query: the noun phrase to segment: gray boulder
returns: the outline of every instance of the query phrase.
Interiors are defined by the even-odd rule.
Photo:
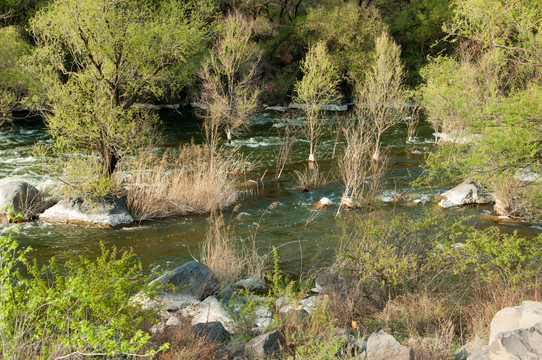
[[[258,336],[252,339],[246,344],[245,349],[245,354],[248,359],[261,359],[268,358],[279,352],[281,347],[284,342],[284,338],[278,329]]]
[[[191,327],[191,332],[197,337],[204,338],[206,342],[215,343],[219,343],[228,342],[231,338],[230,334],[224,327],[220,322],[210,322],[206,323],[199,323]]]
[[[192,324],[215,322],[220,322],[229,331],[234,331],[234,322],[226,310],[218,300],[213,296],[207,298],[194,308],[187,308],[182,310],[181,314],[192,318]]]
[[[489,360],[529,360],[542,359],[542,324],[538,324],[535,326],[506,332],[502,332],[498,334],[496,339],[492,342],[489,348]]]
[[[458,359],[467,359],[470,355],[487,349],[488,342],[484,339],[477,339],[479,340],[474,340],[469,342],[463,346],[455,352],[455,358]]]
[[[471,204],[487,204],[493,201],[492,195],[487,194],[472,181],[467,180],[452,189],[438,196],[435,200],[438,201],[439,206],[445,208],[456,206]]]
[[[127,211],[124,204],[119,198],[112,196],[105,196],[95,199],[87,199],[79,197],[62,200],[52,207],[46,210],[38,219],[48,222],[57,222],[84,225],[88,225],[106,227],[116,227],[120,225],[133,223],[133,219]]]
[[[22,181],[14,181],[0,186],[0,222],[9,220],[9,214],[3,210],[8,206],[15,215],[22,213],[22,220],[29,220],[38,214],[42,209],[42,199],[40,191],[32,185]]]
[[[505,332],[523,328],[528,328],[542,322],[542,302],[530,301],[524,301],[520,306],[508,307],[502,309],[496,313],[490,324],[490,336],[489,343],[491,344],[497,337],[500,332]]]
[[[267,288],[267,286],[264,279],[262,278],[248,278],[246,279],[240,280],[234,284],[234,287],[239,289],[243,289],[250,292],[261,291],[265,291]]]
[[[371,334],[367,342],[367,348],[366,352],[367,356],[367,360],[409,360],[413,359],[413,354],[411,349],[400,344],[395,338],[384,331],[380,330],[381,331]]]
[[[218,280],[210,268],[199,262],[193,261],[185,264],[160,277],[156,281],[162,282],[166,285],[171,285],[174,289],[167,289],[165,293],[171,293],[175,294],[181,293],[188,296],[193,296],[201,300],[219,291],[219,282]]]
[[[467,360],[488,360],[488,355],[489,351],[487,347],[485,347],[485,348],[479,351],[475,352],[471,354],[467,357]]]

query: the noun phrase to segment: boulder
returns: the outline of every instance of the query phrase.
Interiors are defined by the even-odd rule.
[[[359,207],[359,206],[351,197],[343,196],[341,199],[340,206],[343,208],[350,209],[354,209]]]
[[[14,215],[21,213],[23,220],[28,220],[32,218],[41,211],[42,201],[41,194],[39,190],[33,186],[23,181],[14,181],[0,186],[0,222],[9,220],[9,212],[13,212]],[[4,212],[5,207],[9,207],[8,213]]]
[[[524,328],[529,328],[539,323],[542,323],[542,302],[530,301],[525,301],[519,306],[504,308],[497,312],[491,322],[490,329],[490,336],[489,343],[491,344],[497,337],[499,333],[511,331]]]
[[[62,200],[52,207],[46,210],[38,219],[48,222],[56,222],[107,227],[116,227],[120,225],[133,223],[133,219],[127,211],[124,204],[119,198],[112,196],[105,196],[95,199],[86,199],[79,197]]]
[[[395,338],[384,331],[380,330],[381,331],[371,334],[367,342],[367,348],[366,352],[367,356],[367,360],[408,360],[413,359],[413,354],[411,349],[400,344]]]
[[[232,287],[233,286],[227,285],[219,291],[216,295],[217,299],[222,303],[227,303],[235,296],[236,292],[236,290]]]
[[[241,280],[234,284],[234,287],[240,289],[244,289],[250,292],[259,291],[265,291],[267,288],[267,286],[264,279],[262,278],[249,278]]]
[[[477,339],[479,340],[474,340],[469,342],[457,350],[454,355],[456,359],[467,359],[470,355],[487,349],[488,342],[484,339]]]
[[[528,328],[534,326],[539,323],[542,323],[542,302],[532,301],[523,301],[520,307],[520,315],[518,328]]]
[[[542,359],[542,324],[538,324],[533,327],[513,330],[499,333],[494,341],[489,345],[489,360],[527,360]]]
[[[229,341],[231,338],[230,334],[224,327],[220,322],[209,322],[205,323],[197,323],[191,327],[191,332],[197,337],[204,338],[207,342],[214,343],[221,343]]]
[[[258,336],[252,339],[246,344],[245,349],[245,353],[248,359],[262,359],[271,357],[278,352],[279,352],[281,347],[284,342],[284,338],[278,329]]]
[[[325,197],[323,197],[314,205],[317,209],[321,209],[329,207],[333,205],[333,203],[329,198]]]
[[[488,360],[489,352],[488,348],[486,346],[485,348],[481,350],[471,354],[467,357],[467,360]]]
[[[202,300],[218,291],[220,283],[210,268],[200,262],[192,261],[174,269],[168,273],[161,276],[155,280],[163,283],[166,285],[172,285],[174,289],[167,289],[165,293],[174,294],[183,294],[186,296],[192,296],[200,300]]]
[[[234,323],[230,316],[219,301],[213,296],[206,299],[198,306],[194,308],[189,312],[184,310],[182,313],[184,315],[192,316],[192,324],[195,325],[200,323],[219,322],[229,331],[234,331]]]
[[[487,204],[493,202],[492,196],[483,193],[483,192],[474,182],[467,180],[452,189],[443,193],[434,200],[439,202],[438,203],[440,207],[445,208],[456,206],[471,204]]]
[[[496,338],[499,333],[513,330],[518,329],[519,325],[520,312],[520,308],[517,306],[513,307],[507,307],[502,309],[496,313],[492,320],[490,324],[490,334],[489,343],[491,344]]]

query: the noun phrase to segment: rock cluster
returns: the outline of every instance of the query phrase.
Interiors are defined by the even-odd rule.
[[[232,307],[234,310],[237,303],[226,304],[237,296],[252,297],[253,301],[269,304],[269,298],[252,295],[250,291],[264,291],[265,283],[262,279],[246,279],[221,289],[213,272],[203,264],[193,261],[179,267],[155,280],[163,283],[166,288],[156,301],[152,303],[143,299],[138,299],[145,307],[158,306],[162,307],[161,320],[151,328],[151,332],[156,333],[166,332],[169,327],[180,325],[181,319],[190,319],[190,332],[202,343],[213,343],[215,350],[215,358],[232,359],[272,359],[285,347],[285,332],[289,324],[294,324],[298,328],[303,329],[311,326],[311,314],[317,306],[318,300],[316,296],[310,296],[298,301],[289,297],[276,298],[273,308],[277,309],[285,325],[270,331],[268,330],[273,314],[271,307],[262,305],[254,310],[255,317],[251,331],[252,338],[245,342],[238,339],[234,340],[232,335],[240,327],[232,317]],[[413,358],[411,349],[401,344],[392,336],[382,331],[374,333],[366,341],[356,337],[353,331],[338,329],[327,336],[337,340],[341,339],[344,343],[337,356],[341,358],[376,360],[390,359],[409,360]]]
[[[542,302],[529,301],[525,301],[519,306],[511,307],[507,307],[497,312],[491,322],[490,329],[489,345],[483,340],[478,340],[470,343],[465,346],[456,353],[456,358],[471,360],[521,360],[542,359]]]

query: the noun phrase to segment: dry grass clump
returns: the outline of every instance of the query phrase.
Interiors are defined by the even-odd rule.
[[[128,211],[138,220],[196,213],[207,213],[221,209],[234,203],[238,199],[237,176],[245,171],[246,165],[238,151],[229,149],[227,153],[206,145],[187,144],[180,147],[178,151],[166,151],[161,158],[149,151],[148,155],[135,160],[133,173],[123,180],[127,189],[126,200]]]
[[[151,340],[154,343],[160,344],[169,343],[170,347],[168,351],[159,353],[153,358],[157,360],[199,360],[214,359],[215,357],[216,346],[214,344],[207,342],[201,342],[195,337],[191,331],[191,322],[184,319],[181,320],[181,325],[173,326],[168,326],[165,331],[154,336]]]
[[[469,302],[463,306],[460,310],[464,320],[465,332],[470,339],[475,338],[489,338],[490,323],[495,314],[500,310],[507,307],[520,305],[524,300],[542,301],[542,288],[529,286],[530,284],[524,284],[517,286],[510,286],[501,281],[496,280],[479,286],[473,285],[474,290]]]
[[[232,284],[241,279],[246,278],[263,278],[264,273],[268,259],[268,255],[259,255],[256,246],[255,236],[244,238],[236,236],[230,227],[225,224],[222,216],[212,220],[208,229],[206,237],[200,248],[201,261],[210,268],[220,281],[222,285]]]
[[[329,183],[329,178],[320,173],[318,164],[314,162],[304,167],[304,169],[300,171],[295,169],[294,173],[299,187],[305,189],[309,190],[322,187]]]
[[[276,166],[275,173],[275,180],[278,181],[281,176],[292,149],[293,145],[296,140],[296,135],[288,125],[281,134],[279,130],[279,138],[282,142],[281,146],[275,151]]]
[[[360,118],[356,120],[352,120],[349,125],[344,126],[342,130],[346,144],[342,157],[338,159],[338,170],[339,176],[345,187],[342,198],[341,205],[350,203],[359,205],[373,203],[382,185],[382,179],[388,163],[387,156],[379,151],[376,144],[373,139],[373,130],[365,119]],[[371,160],[371,156],[378,151],[380,155],[377,161]]]

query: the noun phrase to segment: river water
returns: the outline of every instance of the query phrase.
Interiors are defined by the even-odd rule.
[[[253,164],[254,169],[245,178],[260,181],[260,187],[239,200],[241,217],[230,209],[224,209],[224,219],[240,237],[255,236],[259,251],[263,254],[269,252],[274,245],[278,248],[282,270],[295,274],[332,263],[340,229],[336,215],[336,206],[316,214],[311,206],[324,196],[336,203],[340,202],[342,187],[338,181],[335,160],[330,159],[334,143],[329,135],[322,138],[320,169],[332,181],[323,188],[307,192],[298,191],[294,171],[303,169],[308,155],[308,142],[297,140],[280,181],[274,181],[275,153],[281,145],[277,130],[286,122],[280,114],[266,113],[253,117],[254,125],[235,139],[233,145],[239,147]],[[133,248],[147,270],[160,271],[174,267],[199,256],[199,248],[209,224],[207,216],[199,215],[145,222],[120,229],[108,229],[37,222],[19,224],[19,230],[12,236],[24,246],[32,246],[31,255],[42,263],[53,257],[62,260],[67,256],[84,255],[93,258],[100,253],[100,241],[120,249]],[[383,183],[383,211],[396,212],[407,212],[413,216],[422,216],[427,207],[435,206],[431,200],[451,186],[411,189],[411,181],[420,175],[425,153],[430,150],[434,143],[433,130],[423,122],[418,128],[414,143],[406,144],[406,127],[399,125],[384,135],[384,148],[391,154],[390,166]],[[32,153],[32,147],[37,142],[50,140],[39,118],[18,123],[12,130],[0,134],[0,184],[20,178],[42,188],[50,195],[56,181],[40,170],[40,165]],[[185,109],[181,113],[166,110],[160,113],[164,129],[163,148],[176,148],[183,142],[201,142],[201,122],[189,110]],[[491,212],[490,206],[444,209],[451,214],[475,215],[473,222],[480,226],[497,226],[478,215]],[[513,225],[498,225],[506,231],[517,230],[527,236],[536,235],[542,228],[539,223],[532,227]],[[404,201],[393,202],[395,195],[409,192]],[[413,200],[420,200],[422,204],[415,206],[406,205]],[[267,209],[273,202],[280,202],[274,209]],[[352,216],[353,211],[342,216]]]

